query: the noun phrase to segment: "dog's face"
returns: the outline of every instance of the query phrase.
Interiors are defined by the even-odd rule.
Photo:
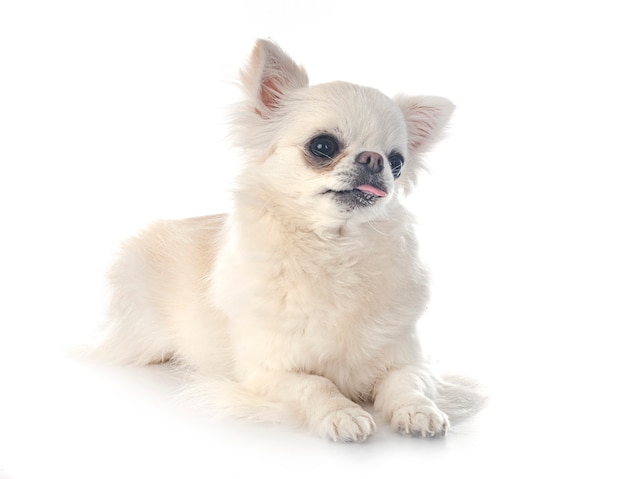
[[[273,151],[262,164],[269,176],[264,180],[273,184],[273,189],[281,192],[304,211],[322,212],[331,218],[369,218],[384,211],[386,204],[394,199],[407,153],[407,133],[402,113],[393,101],[375,90],[344,83],[331,83],[294,91],[286,98],[282,110],[275,120],[277,125],[272,141]]]
[[[293,218],[298,217],[319,225],[332,225],[348,221],[367,221],[390,212],[401,194],[410,191],[420,165],[419,155],[432,143],[445,124],[453,108],[449,101],[436,97],[400,97],[393,100],[377,90],[342,82],[336,82],[309,87],[306,73],[272,43],[260,41],[253,52],[251,64],[241,77],[249,95],[235,124],[235,133],[249,160],[240,178],[240,189],[271,207],[281,209],[279,214]]]

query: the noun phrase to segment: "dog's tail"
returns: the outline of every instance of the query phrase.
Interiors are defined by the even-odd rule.
[[[487,397],[482,386],[477,382],[464,376],[454,375],[445,375],[437,379],[435,404],[453,420],[460,420],[468,418],[474,415],[484,407],[487,401]]]

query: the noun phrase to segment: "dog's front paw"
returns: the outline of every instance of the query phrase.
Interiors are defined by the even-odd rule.
[[[376,428],[374,421],[371,415],[358,406],[351,406],[331,412],[322,419],[320,426],[320,431],[321,435],[327,437],[336,442],[340,441],[345,442],[362,442],[375,432]]]
[[[445,435],[449,426],[448,416],[433,405],[417,404],[411,404],[400,407],[394,411],[391,420],[391,427],[396,431],[406,435],[428,437],[441,436]]]

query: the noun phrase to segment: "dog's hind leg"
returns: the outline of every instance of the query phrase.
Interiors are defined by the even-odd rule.
[[[153,267],[148,260],[147,253],[138,239],[134,238],[125,244],[120,256],[109,275],[110,286],[112,290],[108,321],[101,339],[91,353],[94,358],[117,364],[143,365],[168,361],[173,353],[171,334],[167,327],[167,323],[158,311],[158,293],[152,286]]]

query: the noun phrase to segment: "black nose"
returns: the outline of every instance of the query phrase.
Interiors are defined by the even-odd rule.
[[[383,157],[379,154],[374,152],[368,151],[364,151],[356,157],[355,161],[360,164],[374,174],[379,173],[383,170],[384,166],[384,161]]]

